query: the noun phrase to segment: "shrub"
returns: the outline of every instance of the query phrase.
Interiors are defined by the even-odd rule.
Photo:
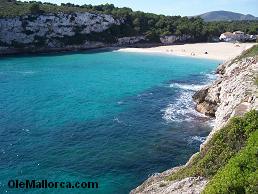
[[[230,159],[236,155],[238,151],[242,149],[245,145],[246,141],[252,133],[258,129],[258,111],[253,110],[247,113],[242,117],[238,117],[232,118],[228,124],[214,135],[212,138],[205,146],[197,156],[193,159],[189,165],[181,169],[167,178],[170,180],[182,179],[186,177],[193,176],[202,176],[208,178],[213,177],[218,171],[220,169],[226,165]]]
[[[256,45],[254,46],[249,49],[245,51],[239,56],[237,57],[233,60],[232,59],[232,64],[235,62],[247,57],[253,57],[258,55],[258,45]]]
[[[219,193],[228,194],[233,193],[237,194],[250,193],[256,193],[258,188],[258,169],[257,171],[258,159],[257,155],[258,153],[258,131],[255,131],[249,138],[246,147],[242,150],[235,156],[229,160],[228,164],[218,172],[209,183],[205,189],[203,193],[206,194],[221,194]]]
[[[33,14],[39,14],[43,12],[40,10],[40,6],[39,3],[33,3],[33,5],[32,3],[30,7],[29,10],[30,8],[30,13]]]

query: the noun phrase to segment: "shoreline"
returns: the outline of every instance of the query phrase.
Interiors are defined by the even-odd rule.
[[[150,48],[154,47],[163,46],[159,43],[146,43],[140,44],[138,43],[131,45],[118,46],[113,44],[107,44],[103,43],[99,42],[101,43],[92,43],[92,45],[85,45],[87,46],[79,45],[69,45],[65,47],[59,47],[47,48],[43,47],[37,48],[17,48],[1,47],[0,45],[0,58],[2,57],[15,56],[34,55],[43,54],[65,54],[73,52],[99,52],[112,51],[116,51],[120,49],[131,48]]]
[[[101,44],[90,47],[72,46],[61,48],[41,48],[33,50],[34,49],[28,49],[0,48],[0,58],[12,56],[40,55],[52,55],[59,54],[63,55],[68,54],[72,52],[109,52],[107,51],[122,52],[147,53],[152,54],[164,54],[172,56],[187,57],[195,58],[200,59],[206,59],[219,61],[224,62],[232,59],[239,55],[244,51],[248,49],[257,44],[258,43],[235,43],[219,42],[214,43],[197,43],[175,44],[171,45],[151,44],[138,44],[122,46],[110,45]],[[207,54],[204,53],[207,52]]]
[[[162,46],[147,48],[121,48],[116,51],[121,52],[125,52],[146,53],[155,53],[171,55],[175,56],[188,57],[204,59],[216,60],[221,61],[227,61],[232,59],[239,55],[244,51],[248,49],[257,44],[258,43],[233,43],[220,42],[216,43],[200,43],[186,44],[174,45]]]

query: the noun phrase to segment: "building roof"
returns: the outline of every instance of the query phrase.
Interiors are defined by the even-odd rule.
[[[227,32],[223,33],[223,35],[232,35],[234,34],[230,32]]]
[[[244,32],[240,31],[235,31],[234,34],[244,34]]]

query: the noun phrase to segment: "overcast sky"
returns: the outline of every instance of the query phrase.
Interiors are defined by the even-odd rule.
[[[66,3],[68,2],[76,4],[89,4],[96,5],[100,4],[111,3],[119,7],[129,7],[134,10],[138,10],[142,11],[168,15],[178,15],[187,16],[196,15],[207,12],[212,11],[223,10],[236,12],[246,14],[251,14],[258,17],[258,0],[41,0],[41,2],[50,2],[58,4],[62,3]]]

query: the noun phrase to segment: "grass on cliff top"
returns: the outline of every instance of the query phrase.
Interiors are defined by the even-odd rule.
[[[253,47],[249,49],[242,53],[241,58],[251,57],[256,56],[258,55],[258,45],[254,45]]]
[[[258,44],[255,45],[249,49],[248,49],[245,51],[240,55],[233,60],[232,59],[232,63],[236,62],[244,58],[248,57],[252,57],[257,56],[258,58]]]
[[[257,133],[258,125],[258,111],[252,110],[244,115],[243,117],[236,117],[232,118],[226,126],[214,134],[214,135],[211,139],[200,152],[193,159],[188,166],[185,167],[168,177],[168,180],[180,180],[187,177],[193,177],[200,176],[205,177],[211,179],[215,175],[221,170],[229,163],[230,159],[236,156],[241,149],[249,149],[246,145],[247,139],[249,143],[249,138],[257,138],[254,140],[258,141],[257,136],[253,137],[253,133]],[[224,176],[231,176],[229,174]],[[242,167],[245,169],[245,166]]]

